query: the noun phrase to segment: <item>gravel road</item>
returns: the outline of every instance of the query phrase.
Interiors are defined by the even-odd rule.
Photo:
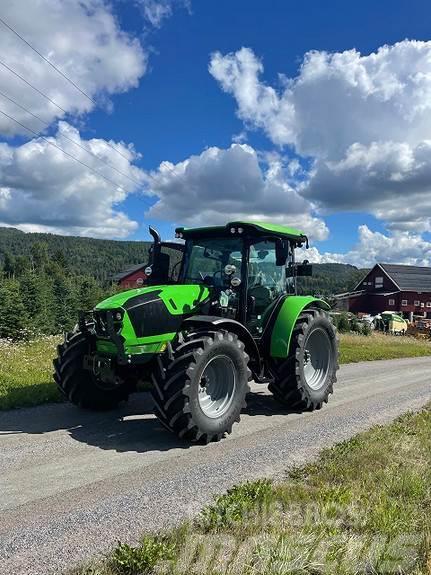
[[[284,411],[274,402],[264,386],[255,386],[240,424],[235,426],[231,436],[219,443],[206,446],[190,446],[178,440],[159,425],[151,412],[151,403],[147,394],[137,394],[120,410],[105,415],[83,412],[68,404],[49,405],[0,413],[0,575],[45,575],[62,572],[71,566],[108,549],[119,539],[134,542],[143,530],[164,528],[194,514],[216,494],[240,481],[264,476],[281,477],[288,466],[312,459],[319,450],[378,423],[388,422],[404,411],[419,408],[431,399],[431,357],[351,364],[341,368],[335,392],[327,406],[315,413],[295,414]]]

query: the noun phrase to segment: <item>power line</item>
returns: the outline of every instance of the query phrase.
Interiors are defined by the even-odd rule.
[[[7,64],[0,60],[0,64],[13,74],[20,79],[25,83],[32,88],[51,103],[54,105],[64,113],[67,114],[68,112],[48,96],[45,94],[40,90],[29,82],[23,77],[18,73],[8,66]]]
[[[97,103],[74,82],[69,78],[57,67],[44,56],[6,22],[0,16],[0,22],[10,30],[36,53],[46,62],[51,66],[92,102],[96,107]],[[65,114],[70,113],[38,88],[31,83],[0,59],[0,64],[9,71],[30,87]],[[130,160],[127,156],[122,153],[108,141],[104,140],[105,144],[114,151],[129,162]],[[176,175],[174,170],[168,166],[166,166],[173,175]],[[148,173],[147,174],[150,178],[156,181],[154,177]],[[14,102],[17,106],[22,107],[18,103]],[[31,111],[27,112],[36,117]],[[93,155],[91,151],[84,149]],[[118,170],[112,166],[109,167],[114,168],[118,173]],[[104,163],[102,159],[97,158]]]
[[[20,39],[28,46],[37,54],[56,71],[63,77],[81,93],[91,102],[96,106],[98,106],[94,99],[90,96],[83,90],[61,70],[33,46],[22,36],[9,24],[5,20],[0,17],[0,22]]]
[[[26,126],[16,119],[0,109],[0,113],[14,122],[37,137],[43,140],[50,145],[59,150],[67,156],[80,164],[85,167],[97,176],[102,178],[112,185],[119,189],[125,193],[128,194],[127,190],[119,184],[113,180],[107,177],[90,166],[84,162],[83,162],[53,142],[43,136],[39,135],[36,131]]]
[[[0,64],[30,87],[55,106],[64,113],[68,115],[68,112],[56,102],[35,86],[1,60],[0,59]],[[129,161],[129,158],[123,154],[118,150],[111,144],[105,140],[106,144],[109,147],[125,159]]]
[[[75,145],[85,151],[96,159],[115,171],[119,174],[127,178],[140,187],[142,184],[127,174],[118,169],[109,162],[100,157],[89,149],[72,138],[71,138],[65,134],[62,134],[62,138],[63,137],[71,142]],[[40,122],[41,122],[44,127],[48,128],[50,125],[37,115],[32,112],[17,102],[12,98],[4,93],[0,89],[0,95],[5,98],[24,111],[32,116]]]

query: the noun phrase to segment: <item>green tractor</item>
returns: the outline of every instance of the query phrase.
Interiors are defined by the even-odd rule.
[[[114,408],[134,391],[139,383],[151,381],[155,413],[165,427],[185,440],[206,442],[217,441],[230,432],[234,423],[239,421],[251,380],[267,385],[275,398],[293,411],[311,411],[320,408],[332,392],[338,366],[338,342],[335,330],[327,314],[328,304],[314,297],[296,295],[296,276],[312,274],[309,262],[295,263],[294,248],[308,243],[307,237],[296,229],[266,223],[248,222],[232,222],[224,226],[196,228],[178,228],[175,235],[185,243],[161,242],[159,234],[150,227],[154,239],[147,273],[148,285],[119,293],[101,302],[91,312],[81,313],[78,324],[58,348],[58,356],[54,361],[55,379],[60,389],[71,402],[81,407],[98,410]]]

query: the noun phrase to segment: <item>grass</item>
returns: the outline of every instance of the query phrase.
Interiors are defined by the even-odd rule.
[[[340,363],[347,363],[376,360],[426,356],[431,355],[431,341],[427,339],[418,339],[407,336],[396,336],[388,335],[378,332],[374,332],[369,336],[364,336],[352,333],[344,334],[340,334]]]
[[[0,340],[0,410],[36,405],[48,402],[63,400],[52,379],[52,361],[56,352],[56,345],[61,341],[61,336],[45,336],[28,343],[15,343],[5,340]],[[431,355],[431,340],[420,340],[409,337],[392,336],[379,333],[374,333],[367,337],[354,334],[340,334],[340,363],[349,363],[361,361],[423,356]]]
[[[0,410],[21,406],[30,406],[48,402],[61,401],[61,396],[53,381],[52,375],[53,371],[52,362],[57,344],[61,338],[52,336],[46,336],[27,343],[14,343],[7,340],[0,340]]]
[[[431,405],[418,413],[408,413],[387,426],[378,426],[322,452],[317,462],[290,470],[284,481],[277,483],[261,480],[238,485],[217,498],[194,520],[174,530],[157,534],[146,534],[135,547],[121,542],[104,560],[73,571],[73,575],[147,575],[151,573],[233,575],[351,575],[429,575],[431,571]]]

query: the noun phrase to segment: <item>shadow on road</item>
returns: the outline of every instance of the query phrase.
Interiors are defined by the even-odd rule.
[[[101,413],[82,410],[68,403],[42,405],[37,407],[18,409],[0,413],[0,437],[14,434],[41,434],[64,430],[77,441],[106,450],[142,452],[153,451],[164,451],[176,448],[188,449],[193,446],[186,441],[181,440],[164,428],[153,414],[153,407],[150,393],[139,393],[131,396],[129,401],[115,410]],[[270,416],[275,414],[292,413],[276,403],[272,397],[262,391],[249,393],[247,400],[247,408],[242,412],[251,416],[261,415]]]

